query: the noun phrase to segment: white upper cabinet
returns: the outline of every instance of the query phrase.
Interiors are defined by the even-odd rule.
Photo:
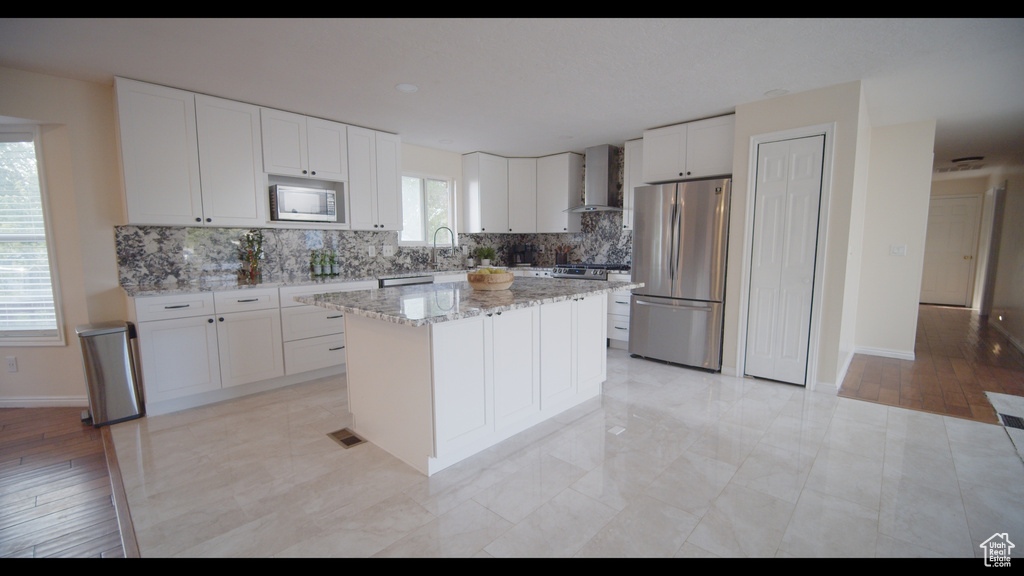
[[[463,155],[464,215],[465,231],[470,233],[483,232],[507,232],[509,228],[509,163],[507,158],[484,153],[477,152]]]
[[[732,173],[733,146],[735,126],[735,115],[727,115],[688,123],[669,126],[645,131],[643,137],[643,182],[650,183],[699,178]]]
[[[261,147],[259,108],[248,104],[197,94],[195,98],[204,222],[222,226],[259,225],[267,220],[263,199],[266,184],[260,161]]]
[[[270,174],[310,178],[333,181],[348,181],[347,125],[340,123],[264,107],[261,111],[263,143],[263,170]]]
[[[128,222],[134,224],[193,225],[202,222],[202,204],[198,144],[195,117],[195,98],[193,93],[115,77],[115,88],[118,114],[119,142],[121,150]]]
[[[348,186],[348,200],[351,228],[355,230],[402,230],[401,179],[401,144],[397,135],[357,127],[348,126],[347,141],[349,171]]]
[[[130,224],[242,226],[259,225],[266,220],[263,202],[264,179],[259,160],[261,145],[258,108],[245,104],[116,77],[115,86],[128,220]]]
[[[643,139],[636,139],[625,142],[624,149],[623,182],[623,209],[622,213],[623,223],[623,229],[633,230],[633,209],[634,187],[646,185],[643,176],[643,151],[644,143]]]
[[[515,233],[532,233],[537,232],[537,158],[509,158],[508,163],[508,206],[509,222],[508,231]]]
[[[564,210],[582,205],[583,167],[583,156],[575,153],[564,153],[542,157],[537,160],[537,233],[579,232],[581,228],[581,215],[577,213],[568,213]]]

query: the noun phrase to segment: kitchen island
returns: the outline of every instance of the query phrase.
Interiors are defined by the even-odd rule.
[[[606,375],[607,293],[642,286],[634,283],[518,277],[508,291],[477,291],[465,281],[324,294],[295,298],[300,302],[345,312],[347,384],[354,431],[428,476],[599,394]]]

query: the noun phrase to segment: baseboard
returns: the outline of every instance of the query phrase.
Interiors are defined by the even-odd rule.
[[[0,408],[32,408],[55,407],[76,407],[89,408],[89,399],[85,396],[64,396],[62,397],[28,397],[0,398]]]
[[[915,358],[913,351],[909,352],[896,350],[866,347],[856,347],[854,351],[855,354],[862,354],[890,358],[913,361]]]
[[[1015,336],[1005,329],[1005,327],[1000,324],[989,319],[987,325],[992,328],[1002,335],[1020,352],[1024,353],[1024,342],[1019,341]]]

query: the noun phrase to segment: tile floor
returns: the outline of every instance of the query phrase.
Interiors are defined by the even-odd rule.
[[[142,557],[982,557],[980,543],[997,532],[1024,539],[1024,464],[1003,426],[846,398],[787,385],[718,375],[631,358],[623,351],[611,349],[603,395],[428,478],[368,442],[345,450],[327,435],[350,424],[343,377],[318,381],[211,406],[116,424],[112,431]]]

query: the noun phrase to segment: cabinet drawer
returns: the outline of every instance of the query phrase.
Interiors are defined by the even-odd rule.
[[[629,340],[629,317],[617,314],[608,314],[608,332],[607,337],[611,339],[620,340]]]
[[[314,337],[344,333],[344,314],[339,311],[322,308],[317,306],[304,305],[302,306],[292,306],[281,309],[283,337],[285,342]]]
[[[359,290],[377,289],[378,283],[374,280],[368,281],[360,281],[298,286],[280,287],[280,305],[282,308],[295,306],[307,306],[300,302],[296,302],[293,298],[299,296],[309,296],[322,293]]]
[[[155,320],[161,320],[214,314],[214,300],[212,292],[191,294],[181,294],[169,296],[147,296],[135,298],[136,320],[140,322]]]
[[[628,318],[630,311],[630,293],[626,292],[617,292],[608,294],[608,310],[609,314],[622,315]]]
[[[344,335],[331,335],[287,342],[284,343],[285,370],[286,375],[291,375],[322,368],[344,364],[346,360]]]
[[[279,296],[277,288],[262,288],[258,289],[251,289],[233,290],[214,293],[214,303],[217,314],[256,310],[270,309],[278,307]]]

